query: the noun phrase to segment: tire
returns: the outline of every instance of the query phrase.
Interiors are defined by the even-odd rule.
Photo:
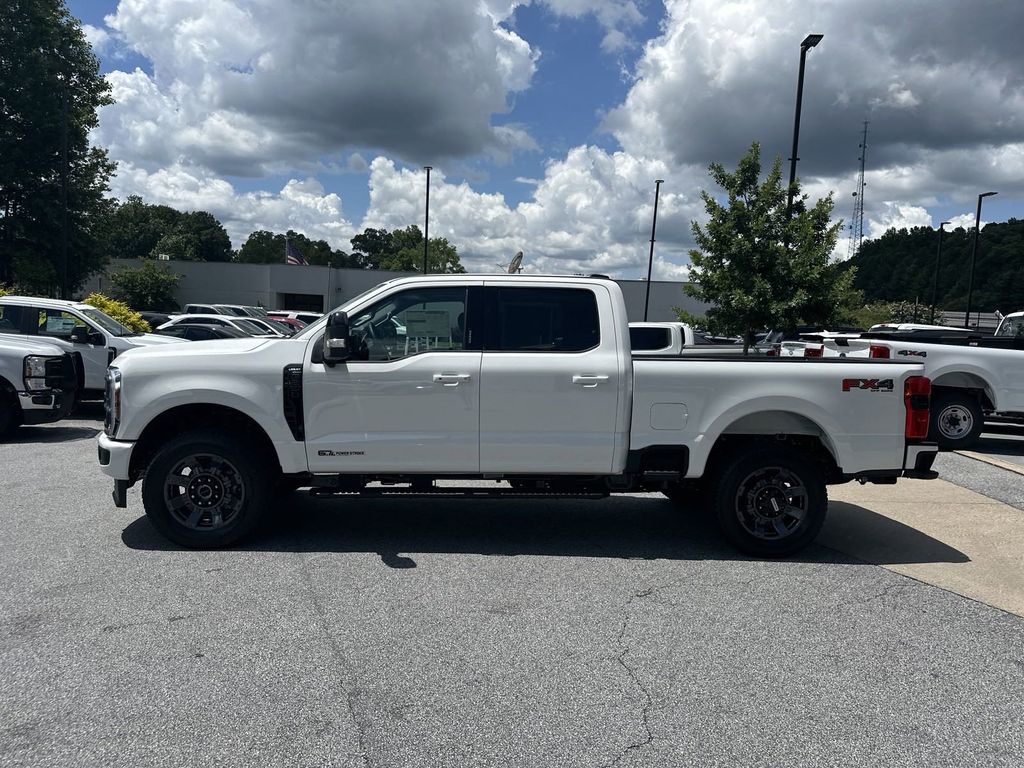
[[[0,438],[6,438],[19,426],[21,419],[21,412],[20,407],[17,401],[17,395],[12,391],[8,391],[5,385],[0,388]]]
[[[265,453],[243,438],[230,438],[220,431],[204,429],[188,432],[168,442],[151,461],[144,478],[142,496],[146,513],[154,527],[169,540],[186,548],[205,549],[225,547],[252,533],[266,517],[273,500],[278,477],[274,463]]]
[[[982,432],[984,415],[978,399],[966,390],[941,390],[932,396],[928,439],[933,440],[942,448],[952,450],[968,448],[976,442]]]
[[[795,554],[813,542],[820,531],[825,519],[828,501],[824,475],[817,464],[805,455],[788,447],[781,446],[776,448],[760,448],[737,454],[733,460],[720,462],[721,474],[713,481],[710,498],[711,507],[725,537],[741,552],[757,557],[778,558]]]

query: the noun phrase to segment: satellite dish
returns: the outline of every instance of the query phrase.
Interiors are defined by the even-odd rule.
[[[521,272],[522,268],[522,264],[524,253],[520,251],[516,253],[508,267],[508,274],[515,274]]]

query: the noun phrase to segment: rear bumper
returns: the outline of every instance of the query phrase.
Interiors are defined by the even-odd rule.
[[[939,474],[931,468],[938,454],[938,446],[934,443],[920,443],[907,446],[905,456],[903,477],[918,479],[935,479]]]

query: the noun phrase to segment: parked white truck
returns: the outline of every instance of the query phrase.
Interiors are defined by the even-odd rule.
[[[50,344],[17,337],[0,335],[0,439],[22,424],[40,424],[54,422],[67,416],[74,407],[79,387],[79,377],[73,356]]]
[[[742,342],[734,343],[722,343],[682,322],[634,322],[629,324],[631,351],[634,356],[732,356],[745,354]],[[762,350],[756,347],[750,347],[748,355],[762,354]]]
[[[98,395],[103,391],[106,369],[109,362],[122,352],[138,347],[182,343],[181,338],[134,332],[98,309],[84,303],[36,297],[4,296],[0,298],[0,334],[18,336],[58,347],[61,351],[79,355],[84,366],[83,396]]]
[[[617,492],[660,491],[678,502],[700,484],[726,536],[741,550],[761,556],[785,556],[813,541],[827,513],[826,484],[854,480],[892,483],[900,476],[931,477],[936,445],[925,442],[930,386],[918,361],[830,361],[658,357],[632,358],[626,310],[619,287],[609,279],[526,276],[438,276],[396,279],[378,286],[290,338],[224,340],[129,351],[114,360],[107,377],[105,429],[98,442],[99,465],[114,481],[114,504],[126,507],[128,487],[142,479],[142,503],[156,530],[180,545],[203,548],[228,545],[252,531],[276,504],[275,491],[306,486],[323,495],[605,496]],[[510,481],[488,488],[435,487],[437,480]]]

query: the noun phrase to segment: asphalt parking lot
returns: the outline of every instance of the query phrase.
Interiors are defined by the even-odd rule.
[[[733,766],[1024,766],[1024,622],[1013,563],[1024,565],[1024,476],[999,465],[951,453],[940,458],[928,501],[915,501],[924,488],[838,488],[822,542],[794,560],[771,562],[741,557],[725,546],[699,512],[681,513],[658,494],[595,501],[323,500],[297,494],[287,497],[271,530],[241,548],[220,552],[183,551],[158,538],[144,517],[136,487],[125,511],[112,507],[109,480],[97,470],[93,438],[101,426],[95,417],[24,430],[1,448],[0,498],[5,534],[0,541],[0,766]],[[977,453],[1024,467],[1024,429],[987,435]]]

